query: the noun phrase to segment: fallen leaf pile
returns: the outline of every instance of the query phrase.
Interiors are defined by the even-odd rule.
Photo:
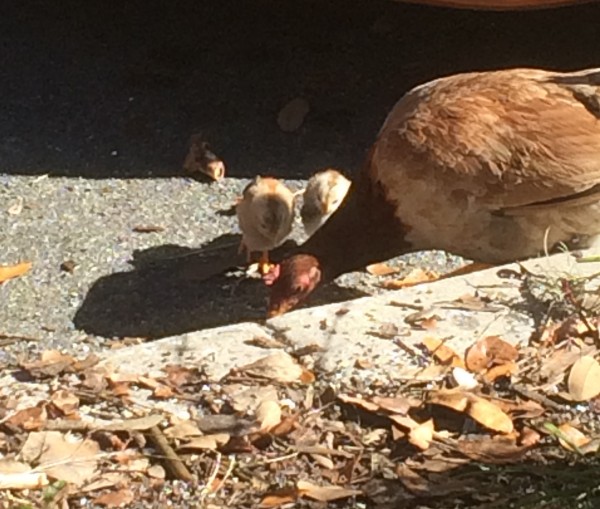
[[[320,350],[312,345],[289,354],[283,345],[257,337],[251,342],[268,352],[259,360],[236,368],[218,382],[208,382],[200,369],[172,364],[159,373],[122,374],[101,363],[93,355],[80,359],[55,351],[45,351],[39,358],[20,361],[10,375],[21,382],[10,391],[0,389],[0,508],[6,499],[11,507],[79,507],[84,499],[99,507],[184,507],[239,508],[344,507],[455,508],[508,506],[527,501],[532,508],[549,501],[559,505],[563,491],[595,505],[600,499],[598,477],[600,442],[600,368],[597,336],[575,316],[551,326],[527,347],[511,344],[509,335],[476,337],[463,355],[456,352],[446,339],[435,336],[437,318],[426,309],[405,320],[409,326],[426,331],[422,343],[403,346],[418,359],[419,371],[403,382],[341,385],[319,373],[311,359]],[[374,334],[383,341],[400,341],[399,327],[384,322]],[[355,361],[357,373],[368,372],[375,359]],[[464,299],[459,305],[480,305],[474,300]]]

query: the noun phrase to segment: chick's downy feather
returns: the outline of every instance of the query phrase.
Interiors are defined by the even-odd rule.
[[[327,169],[316,173],[310,178],[303,194],[303,204],[300,212],[305,232],[310,236],[327,221],[327,220],[337,209],[345,197],[351,184],[349,180],[338,171],[334,169]]]
[[[277,179],[258,176],[243,190],[243,195],[236,208],[239,225],[242,232],[242,242],[249,251],[269,251],[281,244],[291,232],[294,218],[294,193]]]

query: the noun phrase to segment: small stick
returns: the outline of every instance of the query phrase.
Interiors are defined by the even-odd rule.
[[[165,465],[170,474],[176,478],[188,482],[194,482],[194,477],[187,468],[181,459],[170,445],[162,432],[157,426],[154,426],[149,429],[151,439],[155,447],[159,450],[162,455],[166,465]]]

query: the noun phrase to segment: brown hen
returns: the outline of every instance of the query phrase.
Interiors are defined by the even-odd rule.
[[[502,263],[530,257],[562,243],[582,248],[594,245],[600,234],[600,69],[561,73],[532,69],[515,69],[490,72],[461,74],[438,79],[412,89],[395,105],[385,121],[361,171],[342,205],[320,229],[298,249],[297,254],[283,261],[265,280],[271,287],[269,317],[284,313],[302,301],[321,283],[330,281],[339,275],[411,251],[440,249],[483,263]]]

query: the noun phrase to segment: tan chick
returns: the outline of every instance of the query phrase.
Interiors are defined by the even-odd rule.
[[[207,142],[203,140],[200,135],[193,135],[190,141],[189,150],[183,165],[184,170],[191,175],[203,174],[209,177],[213,180],[217,181],[225,177],[225,164],[212,150]]]
[[[294,193],[280,181],[274,178],[257,176],[244,190],[241,198],[236,206],[236,212],[242,235],[240,250],[246,250],[249,263],[253,252],[260,252],[259,270],[263,275],[270,271],[268,252],[281,244],[291,232],[294,219]]]
[[[312,236],[327,220],[337,209],[344,199],[352,183],[338,171],[334,169],[327,169],[317,173],[310,178],[303,194],[303,204],[301,210],[301,216],[304,228],[308,236]]]

